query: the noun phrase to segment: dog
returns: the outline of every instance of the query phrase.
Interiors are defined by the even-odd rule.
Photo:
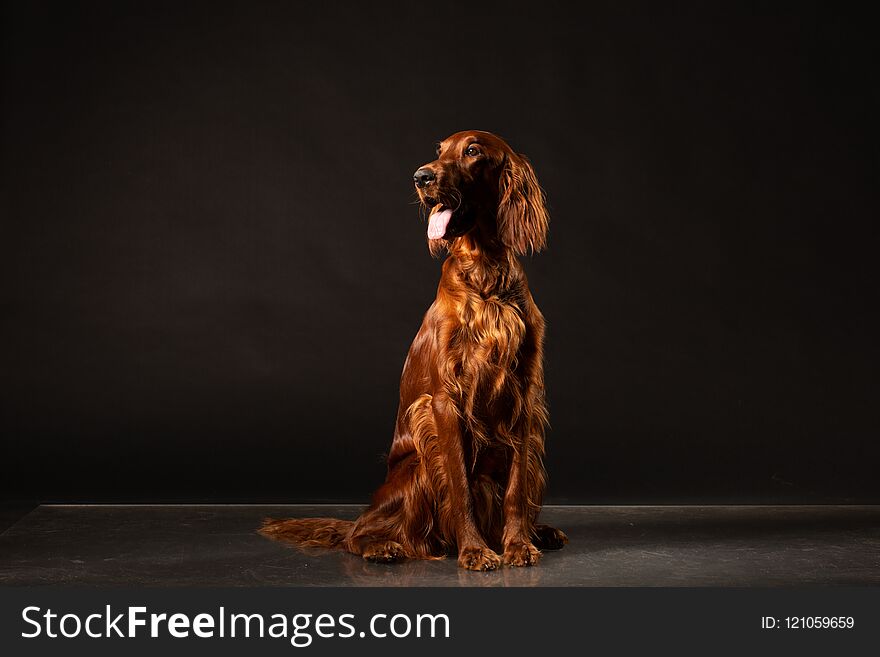
[[[427,245],[434,256],[448,250],[436,296],[408,352],[400,381],[400,401],[384,484],[376,491],[368,508],[354,521],[321,518],[266,520],[260,531],[266,536],[300,545],[341,548],[374,562],[439,558],[456,553],[460,567],[481,572],[506,566],[530,566],[538,563],[542,549],[560,549],[568,540],[562,531],[536,522],[545,486],[544,445],[548,414],[545,399],[543,368],[544,319],[533,299],[518,255],[540,251],[546,246],[549,217],[544,196],[529,160],[493,133],[464,130],[440,142],[435,160],[416,169],[413,180],[422,207],[428,214]]]

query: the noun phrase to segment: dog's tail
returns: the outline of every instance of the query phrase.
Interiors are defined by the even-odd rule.
[[[354,523],[353,521],[341,520],[330,518],[277,519],[265,518],[259,532],[265,536],[277,540],[291,543],[303,547],[344,548],[343,544],[347,538]]]

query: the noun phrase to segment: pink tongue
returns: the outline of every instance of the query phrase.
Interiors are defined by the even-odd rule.
[[[442,239],[445,234],[448,223],[452,215],[452,211],[448,209],[439,209],[443,206],[438,204],[430,215],[427,235],[429,239]]]

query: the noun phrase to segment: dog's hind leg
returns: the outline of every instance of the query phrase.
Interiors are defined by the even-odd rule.
[[[548,525],[540,524],[536,524],[533,533],[535,546],[540,550],[557,550],[562,549],[569,539],[565,533],[560,530]]]

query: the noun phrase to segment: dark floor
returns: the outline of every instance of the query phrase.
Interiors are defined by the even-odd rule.
[[[189,505],[149,506],[73,506],[45,505],[34,509],[0,535],[0,585],[18,585],[283,586],[712,586],[849,585],[880,584],[880,506],[626,506],[622,507],[568,506],[545,507],[541,520],[566,530],[572,542],[560,552],[547,552],[539,566],[476,574],[458,569],[454,560],[377,565],[345,553],[310,550],[306,552],[267,540],[254,532],[263,517],[330,515],[349,519],[357,514],[357,506],[211,506]]]
[[[0,502],[0,535],[7,529],[38,506],[36,503],[18,500],[4,500]]]

